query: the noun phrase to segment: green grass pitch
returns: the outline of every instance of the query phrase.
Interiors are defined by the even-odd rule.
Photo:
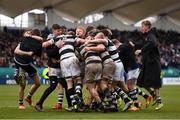
[[[156,111],[151,105],[150,107],[146,109],[144,105],[144,99],[140,98],[143,104],[142,108],[140,111],[132,112],[122,112],[120,107],[120,111],[115,113],[107,113],[93,112],[84,113],[68,112],[63,109],[61,110],[55,110],[51,109],[52,105],[57,102],[57,90],[54,91],[47,99],[44,104],[44,112],[36,112],[34,108],[31,107],[26,104],[26,109],[24,110],[18,110],[18,92],[19,86],[15,85],[0,85],[0,119],[180,119],[180,86],[163,86],[161,90],[162,102],[163,100],[164,105],[163,109]],[[40,97],[47,86],[46,85],[42,85],[38,90],[33,97],[33,102],[35,103]],[[63,108],[67,107],[66,106],[66,101],[64,98]],[[31,87],[28,85],[26,89],[26,96],[28,89]],[[85,100],[87,96],[85,93]]]

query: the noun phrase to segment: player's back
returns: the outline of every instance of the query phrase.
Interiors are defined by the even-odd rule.
[[[42,51],[42,45],[39,41],[34,39],[30,37],[24,37],[24,39],[20,44],[20,50],[27,51],[33,51],[35,55],[36,55],[40,56]]]
[[[32,51],[33,53],[33,55],[41,56],[42,50],[42,46],[40,42],[30,37],[24,37],[24,39],[20,44],[20,50],[28,52],[28,51]],[[29,64],[27,63],[33,62],[33,57],[31,56],[27,56],[15,55],[15,59],[19,62],[25,64]]]

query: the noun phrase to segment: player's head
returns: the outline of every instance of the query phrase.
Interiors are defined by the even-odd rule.
[[[75,32],[71,30],[70,30],[65,33],[68,35],[70,35],[75,36]]]
[[[94,39],[94,38],[99,31],[96,29],[97,30],[92,30],[86,33],[86,39],[90,40]]]
[[[94,32],[98,31],[97,30],[95,26],[87,26],[86,31],[87,35],[89,33],[87,32],[93,31]]]
[[[104,39],[105,37],[104,33],[100,32],[98,32],[95,36],[94,38],[97,39]]]
[[[62,34],[64,34],[64,35],[68,32],[66,26],[60,26],[61,28],[60,29],[62,30]]]
[[[151,22],[147,20],[146,20],[142,22],[141,25],[141,29],[140,29],[142,33],[146,33],[150,31],[151,27]]]
[[[86,31],[85,27],[81,26],[78,26],[76,29],[76,36],[80,38],[84,38],[86,33]]]
[[[110,29],[102,29],[101,31],[107,38],[111,39],[112,35],[112,33]]]
[[[31,30],[31,33],[32,35],[41,36],[41,31],[39,29],[35,28]]]
[[[52,31],[54,36],[58,36],[61,35],[63,31],[62,31],[61,27],[57,24],[53,24],[52,27]]]

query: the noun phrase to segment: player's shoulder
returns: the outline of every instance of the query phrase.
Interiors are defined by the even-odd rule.
[[[47,37],[47,40],[54,38],[54,35],[53,34],[49,34]]]

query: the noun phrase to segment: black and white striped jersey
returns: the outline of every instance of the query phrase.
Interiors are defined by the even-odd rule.
[[[108,62],[113,61],[110,55],[106,49],[104,52],[101,52],[100,56],[102,60],[103,63],[107,63]]]
[[[63,41],[64,43],[63,47],[59,49],[60,59],[61,60],[63,60],[69,57],[74,56],[75,56],[75,50],[74,45],[76,41],[74,36],[70,35],[62,35],[57,37],[58,39]]]
[[[81,45],[78,50],[78,51],[83,58],[84,58],[85,62],[85,64],[94,63],[102,63],[102,61],[98,52],[90,51],[85,51],[85,47],[87,47],[85,45]],[[90,44],[86,45],[89,47],[98,46],[96,44]]]
[[[60,37],[64,35],[54,36],[54,34],[49,34],[47,38],[47,40],[51,40],[52,43],[55,43],[60,39],[62,38]]]
[[[55,36],[53,34],[49,34],[47,37],[47,41],[48,40],[54,39]]]
[[[116,47],[112,42],[111,40],[107,39],[105,39],[105,43],[106,49],[109,53],[114,62],[121,62],[118,52],[117,48]]]

